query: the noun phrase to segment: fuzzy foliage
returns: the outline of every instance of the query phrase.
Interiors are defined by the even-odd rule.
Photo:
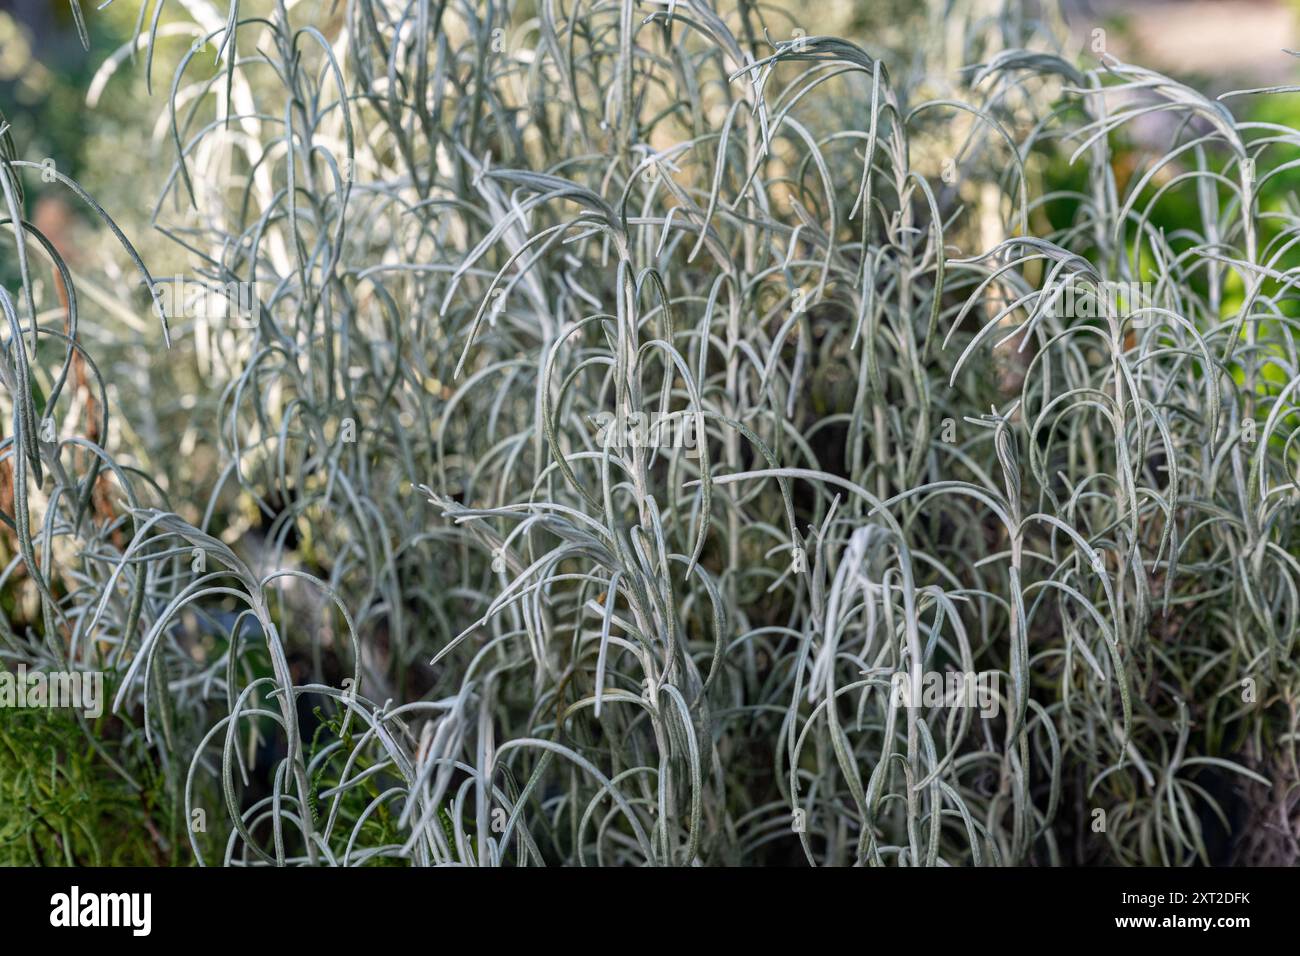
[[[1054,11],[1029,2],[928,4],[935,32],[826,37],[777,6],[707,0],[231,2],[213,21],[141,19],[139,40],[170,155],[151,223],[179,245],[204,296],[173,296],[117,234],[162,314],[149,344],[202,371],[190,412],[219,469],[179,504],[115,431],[107,380],[80,332],[78,295],[55,250],[20,216],[23,179],[39,173],[7,140],[0,170],[20,288],[0,295],[7,335],[0,371],[11,424],[3,449],[12,555],[1,582],[36,610],[0,631],[6,661],[110,670],[116,711],[177,796],[201,863],[694,865],[1177,864],[1208,860],[1243,780],[1287,827],[1295,804],[1300,467],[1297,345],[1300,203],[1284,186],[1300,155],[1300,130],[1238,118],[1238,104],[1295,90],[1250,91],[1217,100],[1141,67],[1062,53]],[[945,672],[987,676],[997,713],[896,691]],[[60,180],[77,201],[103,212],[72,180]]]

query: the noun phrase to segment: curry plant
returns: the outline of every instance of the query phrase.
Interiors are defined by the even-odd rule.
[[[229,1],[223,13],[163,18],[165,2],[140,4],[136,38],[105,65],[97,87],[145,72],[161,136],[158,199],[143,214],[125,197],[98,201],[60,172],[58,183],[114,234],[143,291],[125,307],[154,315],[147,346],[196,369],[192,414],[219,470],[186,483],[141,469],[85,335],[73,273],[22,213],[25,180],[43,171],[6,138],[0,170],[18,286],[4,292],[7,526],[5,661],[109,671],[118,737],[90,721],[58,728],[130,789],[122,747],[166,780],[193,859],[203,864],[756,865],[1178,864],[1210,861],[1213,832],[1232,834],[1240,862],[1296,859],[1297,628],[1300,624],[1297,350],[1300,202],[1282,186],[1300,163],[1300,130],[1243,117],[1242,104],[1297,89],[1240,90],[1217,98],[1097,50],[1067,50],[1055,9],[1027,1],[926,3],[941,32],[819,35],[813,13],[759,2]],[[117,219],[172,239],[188,264],[184,275],[153,275]],[[1198,218],[1171,228],[1170,204],[1190,202]],[[196,494],[187,519],[167,489]],[[104,859],[90,833],[71,848]]]

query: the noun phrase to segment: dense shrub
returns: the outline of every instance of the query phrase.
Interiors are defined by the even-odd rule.
[[[1296,859],[1299,572],[1296,326],[1300,204],[1283,187],[1300,157],[1296,128],[1237,119],[1232,108],[1268,91],[1213,100],[1156,72],[1061,49],[1054,13],[1030,3],[944,5],[942,30],[833,38],[775,6],[681,2],[522,3],[349,0],[343,4],[230,2],[227,21],[156,30],[141,3],[140,63],[115,56],[97,84],[147,72],[171,157],[152,222],[187,259],[179,284],[125,249],[161,315],[137,347],[196,370],[184,440],[155,425],[123,438],[115,403],[132,391],[147,418],[176,398],[97,364],[83,332],[85,307],[57,251],[21,219],[23,184],[43,171],[8,140],[0,169],[20,289],[3,293],[6,492],[5,660],[109,671],[116,719],[65,727],[111,787],[143,790],[159,859],[195,856],[204,863],[811,864],[1170,863]],[[139,221],[139,196],[99,196],[109,218]],[[42,834],[34,859],[92,851]],[[150,305],[121,283],[122,307],[138,318]],[[1154,119],[1157,149],[1128,139]],[[184,472],[193,455],[217,462],[211,474]],[[58,173],[74,200],[102,212],[81,188]]]

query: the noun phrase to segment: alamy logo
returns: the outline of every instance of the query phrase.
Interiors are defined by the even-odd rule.
[[[56,927],[131,927],[134,936],[149,936],[151,929],[151,893],[81,893],[78,886],[74,885],[69,893],[58,893],[51,897],[50,925]]]
[[[700,454],[696,418],[692,412],[685,411],[662,414],[658,412],[625,412],[617,413],[601,412],[591,417],[597,426],[596,439],[597,447],[616,449],[641,448],[671,448],[684,449],[687,458],[698,458]]]
[[[942,672],[927,671],[921,674],[914,689],[911,677],[907,672],[898,671],[893,674],[891,680],[893,699],[896,706],[911,708],[967,707],[979,709],[980,716],[986,719],[996,717],[1000,710],[999,673],[995,671],[973,672],[948,671]]]
[[[153,288],[155,313],[161,317],[228,321],[232,325],[253,328],[260,321],[261,305],[256,282],[233,281],[222,284],[210,284],[190,279],[180,274],[156,282]]]
[[[103,673],[99,671],[28,671],[25,665],[20,663],[14,671],[0,670],[0,708],[65,708],[81,710],[87,718],[97,718],[103,713]]]
[[[1135,328],[1145,326],[1149,321],[1150,313],[1145,311],[1151,308],[1155,301],[1154,283],[1134,281],[1084,281],[1078,274],[1069,274],[1063,283],[1058,294],[1049,305],[1050,312],[1065,318],[1089,319],[1098,318],[1119,320],[1132,315]]]

